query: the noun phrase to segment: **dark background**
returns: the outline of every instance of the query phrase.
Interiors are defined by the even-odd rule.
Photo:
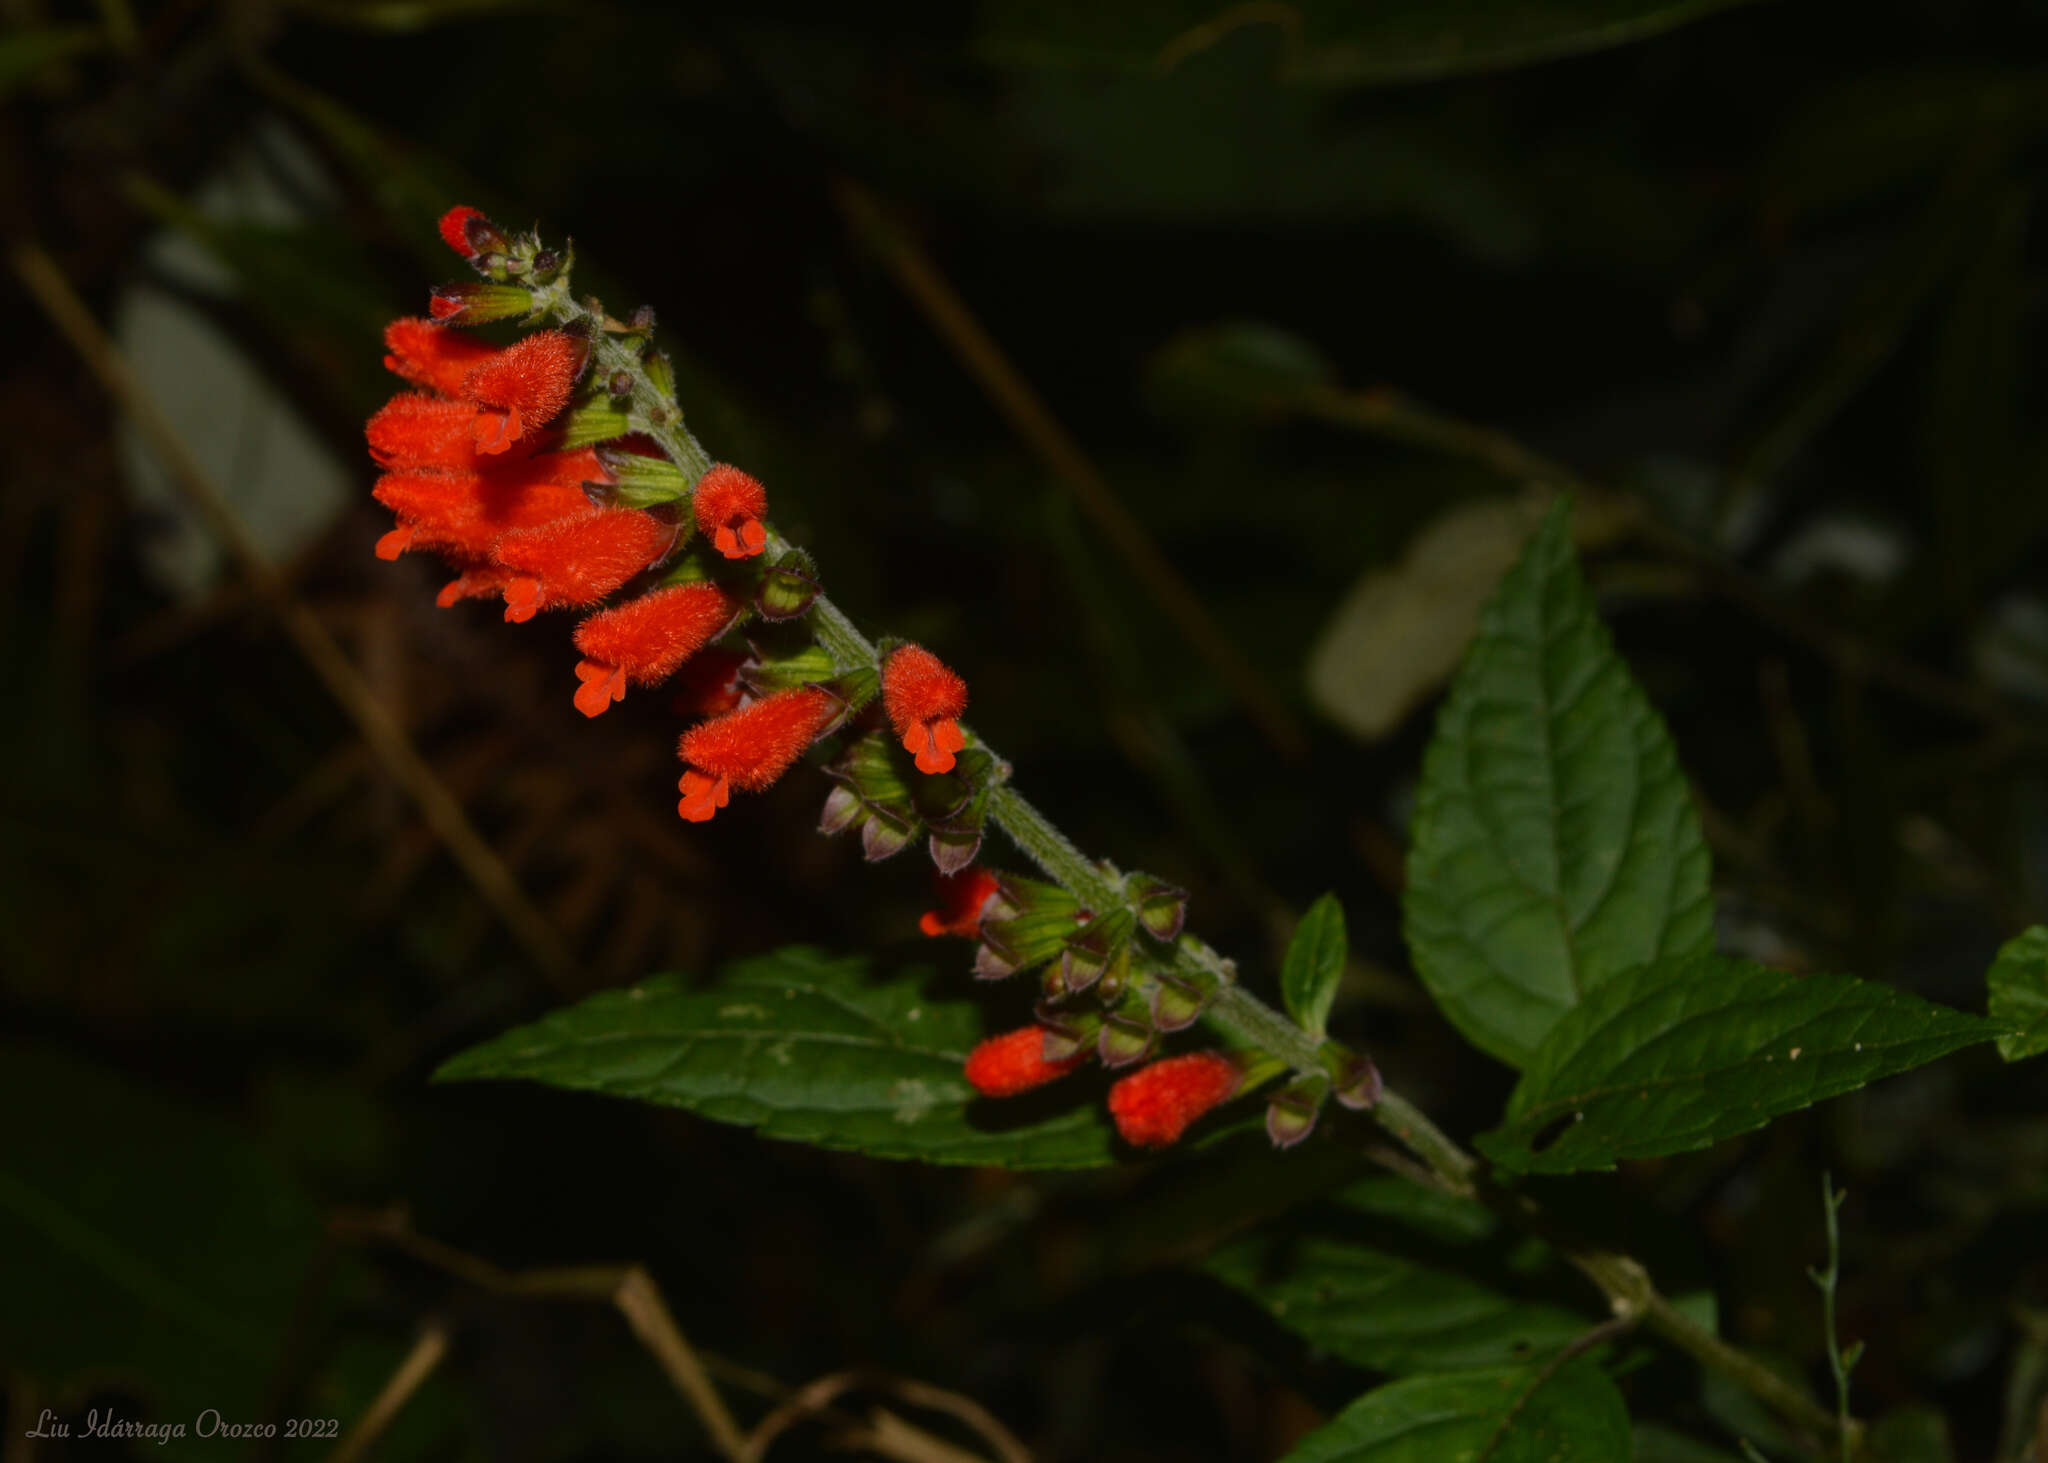
[[[966,975],[965,947],[916,939],[928,873],[915,853],[876,867],[811,832],[825,784],[805,771],[699,828],[677,821],[668,697],[640,692],[596,723],[575,714],[566,618],[508,627],[488,605],[433,609],[434,566],[379,563],[359,423],[389,390],[376,332],[459,271],[432,233],[451,202],[577,241],[579,287],[656,310],[698,435],[769,483],[781,529],[819,554],[827,589],[867,630],[917,636],[968,676],[976,724],[1082,847],[1186,885],[1199,931],[1267,981],[1291,914],[1335,888],[1359,954],[1335,1023],[1459,1135],[1488,1124],[1510,1082],[1428,1010],[1398,942],[1403,829],[1440,665],[1398,639],[1371,644],[1373,674],[1414,681],[1410,714],[1371,740],[1334,721],[1305,690],[1304,663],[1347,588],[1449,509],[1523,491],[1518,441],[1588,500],[1640,511],[1589,563],[1622,647],[1671,724],[1715,844],[1725,944],[1783,965],[1856,970],[1976,1010],[1990,953],[2048,907],[2048,600],[2040,592],[2048,501],[2039,340],[2048,6],[2027,3],[1254,5],[1229,14],[1185,5],[900,7],[8,2],[0,35],[0,210],[10,245],[39,241],[103,321],[169,300],[277,392],[170,363],[182,430],[263,433],[288,413],[335,462],[348,497],[273,545],[294,593],[342,643],[574,953],[551,967],[495,917],[388,779],[266,606],[228,570],[173,584],[152,567],[192,522],[172,498],[138,499],[107,394],[11,278],[0,377],[0,1133],[0,1344],[9,1460],[34,1416],[357,1416],[429,1322],[452,1342],[380,1457],[711,1457],[689,1413],[613,1311],[496,1295],[364,1233],[368,1213],[505,1268],[644,1261],[748,1419],[767,1407],[736,1367],[791,1385],[850,1366],[922,1379],[978,1398],[1049,1459],[1268,1459],[1368,1383],[1172,1265],[1280,1185],[1257,1147],[1075,1178],[919,1170],[769,1143],[691,1118],[531,1088],[428,1086],[444,1056],[591,990],[800,940]],[[1675,1290],[1712,1285],[1726,1332],[1820,1381],[1818,1171],[1847,1186],[1843,1330],[1868,1341],[1857,1407],[1893,1420],[1893,1457],[1999,1459],[2005,1408],[2048,1360],[2048,1078],[1979,1051],[1702,1153],[1580,1183]],[[1270,690],[1263,725],[1074,493],[1010,427],[841,201],[842,179],[867,188],[1067,430]],[[1628,1379],[1633,1410],[1719,1444],[1763,1425],[1681,1365],[1657,1360]],[[307,497],[303,480],[229,452],[222,484],[254,517]],[[986,991],[992,1030],[1018,1023],[1023,992]]]

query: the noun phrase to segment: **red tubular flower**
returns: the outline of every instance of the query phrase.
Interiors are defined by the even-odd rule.
[[[575,706],[589,718],[601,714],[613,701],[622,699],[628,681],[644,686],[661,683],[731,622],[741,606],[714,583],[699,582],[665,587],[589,617],[578,627],[573,640],[584,656],[575,669],[582,683],[574,697]]]
[[[983,1040],[970,1053],[963,1068],[967,1081],[983,1096],[1002,1097],[1017,1095],[1044,1085],[1072,1071],[1085,1060],[1085,1053],[1078,1053],[1059,1062],[1047,1062],[1043,1056],[1047,1032],[1039,1026],[1030,1026]]]
[[[1179,1140],[1189,1125],[1234,1094],[1242,1075],[1235,1062],[1216,1052],[1199,1052],[1156,1061],[1114,1083],[1108,1095],[1108,1106],[1118,1131],[1126,1141],[1137,1147],[1166,1147]]]
[[[925,912],[920,919],[920,929],[926,936],[937,937],[950,935],[978,939],[981,916],[986,905],[1001,890],[998,879],[984,867],[971,866],[955,874],[939,876],[940,909]]]
[[[390,473],[380,478],[372,494],[398,517],[399,527],[380,541],[379,558],[393,558],[406,547],[436,548],[479,561],[489,558],[505,533],[593,517],[600,512],[577,485],[557,482],[539,475],[508,478],[451,472]],[[383,544],[399,540],[399,546],[387,552]]]
[[[449,329],[426,319],[405,318],[393,322],[385,329],[386,367],[407,380],[448,397],[460,396],[469,372],[498,353],[495,348],[462,331]]]
[[[893,652],[883,667],[882,684],[885,710],[905,749],[913,753],[918,770],[927,773],[950,772],[966,742],[957,721],[967,702],[966,682],[930,652],[916,645],[906,645]]]
[[[675,526],[641,510],[598,510],[504,533],[496,539],[491,554],[493,562],[513,575],[505,590],[507,621],[524,622],[542,609],[587,606],[605,597],[663,556],[674,542]]]
[[[469,236],[469,222],[473,219],[483,220],[488,227],[488,221],[480,210],[465,206],[458,206],[447,211],[439,221],[438,227],[441,238],[453,250],[466,259],[475,259],[479,251],[471,242]]]
[[[781,691],[690,729],[679,741],[679,755],[688,765],[680,780],[679,815],[692,822],[703,822],[728,803],[731,786],[758,793],[773,784],[830,725],[840,711],[840,702],[819,687],[805,686]]]
[[[371,458],[384,467],[474,469],[478,460],[468,426],[475,409],[468,404],[419,392],[405,392],[395,397],[370,418],[365,430]]]
[[[566,406],[586,359],[585,344],[557,329],[535,332],[472,367],[463,380],[459,394],[478,407],[471,429],[479,452],[502,453],[525,434],[546,424]]]
[[[697,525],[726,558],[737,559],[758,555],[766,546],[766,532],[762,521],[768,508],[765,490],[760,482],[742,470],[727,464],[714,464],[694,487],[693,502]]]

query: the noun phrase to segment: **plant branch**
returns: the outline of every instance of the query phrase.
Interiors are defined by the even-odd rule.
[[[1857,1423],[1831,1415],[1803,1391],[1679,1312],[1656,1289],[1643,1265],[1628,1256],[1575,1247],[1566,1239],[1558,1243],[1566,1258],[1606,1295],[1619,1323],[1646,1326],[1701,1364],[1730,1376],[1789,1419],[1818,1433],[1855,1437]],[[1260,1050],[1299,1073],[1326,1073],[1343,1048],[1313,1036],[1239,984],[1231,961],[1185,932],[1167,946],[1172,970],[1211,997],[1200,1019],[1225,1036]],[[616,338],[619,328],[596,308],[573,300],[564,279],[551,289],[547,308],[562,322],[589,321],[599,370],[631,376],[634,429],[646,431],[694,480],[712,460],[686,428],[678,405],[649,378],[635,349]],[[1043,872],[1096,912],[1130,905],[1122,876],[1109,865],[1093,861],[1005,779],[991,797],[987,815]],[[1395,1091],[1383,1090],[1369,1115],[1378,1126],[1423,1161],[1436,1181],[1451,1193],[1478,1198],[1523,1227],[1544,1234],[1552,1228],[1533,1199],[1486,1184],[1480,1162]],[[1352,399],[1333,392],[1324,410],[1359,414],[1360,420],[1410,440],[1483,457],[1504,471],[1567,483],[1577,481],[1507,438],[1423,411],[1385,393]],[[828,597],[820,593],[809,610],[821,643],[841,671],[874,665],[874,647]],[[769,549],[780,554],[788,545],[770,530]],[[998,756],[999,775],[1007,779],[1008,765]]]

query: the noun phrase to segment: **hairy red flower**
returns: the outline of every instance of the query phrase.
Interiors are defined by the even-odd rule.
[[[468,227],[470,219],[486,219],[481,211],[469,206],[458,206],[447,211],[441,218],[438,225],[440,236],[450,248],[467,259],[475,259],[479,251],[470,243]]]
[[[492,547],[492,562],[513,574],[505,589],[507,621],[524,622],[543,609],[586,606],[597,602],[661,558],[674,542],[676,527],[643,511],[611,509],[563,518],[502,534]]]
[[[830,725],[841,709],[838,700],[817,686],[804,686],[781,691],[690,729],[679,741],[678,754],[688,766],[678,784],[683,796],[677,808],[684,819],[698,823],[712,817],[716,808],[728,805],[730,786],[758,793],[774,783]]]
[[[395,470],[382,475],[372,493],[397,516],[400,526],[379,542],[378,556],[392,559],[409,547],[436,548],[476,562],[488,559],[502,534],[570,519],[587,518],[599,512],[583,491],[582,483],[602,477],[593,449],[548,453],[493,463],[483,470],[439,469]]]
[[[741,606],[715,584],[707,581],[664,587],[589,617],[575,631],[574,642],[584,657],[574,670],[581,681],[573,702],[588,718],[601,714],[612,701],[622,699],[628,681],[644,686],[660,683],[733,621]]]
[[[528,432],[545,425],[565,407],[587,357],[584,343],[559,330],[544,330],[529,335],[473,367],[463,379],[460,394],[478,407],[471,429],[479,452],[502,453]]]
[[[970,1053],[963,1068],[966,1079],[982,1095],[993,1097],[1013,1096],[1046,1084],[1074,1070],[1085,1058],[1084,1051],[1057,1062],[1048,1062],[1043,1056],[1047,1032],[1039,1026],[1029,1026],[981,1041]]]
[[[692,495],[697,525],[725,557],[735,559],[755,556],[765,549],[766,533],[762,520],[768,508],[765,490],[760,482],[742,470],[727,464],[714,464],[699,480]]]
[[[1234,1094],[1241,1078],[1240,1068],[1227,1057],[1215,1052],[1197,1052],[1154,1062],[1114,1083],[1108,1095],[1108,1107],[1119,1132],[1126,1141],[1138,1147],[1164,1147],[1178,1141],[1189,1125]]]
[[[930,652],[917,645],[905,645],[893,652],[883,667],[882,684],[885,710],[905,749],[913,753],[918,770],[927,773],[950,772],[966,742],[957,721],[967,702],[966,682]]]
[[[365,433],[372,459],[384,467],[473,469],[478,462],[468,424],[475,411],[470,404],[418,392],[404,392],[393,398],[368,420]]]
[[[495,348],[462,331],[446,328],[430,320],[403,318],[391,323],[384,332],[387,349],[384,366],[407,380],[448,397],[459,397],[469,372],[498,353]]]
[[[981,916],[986,905],[999,891],[1000,883],[986,868],[971,866],[954,874],[940,876],[937,880],[940,909],[925,912],[920,919],[920,929],[927,936],[935,937],[951,935],[978,939]]]

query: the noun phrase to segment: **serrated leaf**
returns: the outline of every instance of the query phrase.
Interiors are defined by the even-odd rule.
[[[1237,1241],[1212,1254],[1203,1266],[1207,1273],[1258,1302],[1276,1321],[1312,1344],[1361,1367],[1397,1374],[1500,1366],[1539,1358],[1556,1350],[1592,1324],[1563,1307],[1511,1297],[1474,1278],[1346,1237],[1311,1234],[1278,1245],[1262,1235]]]
[[[1569,507],[1561,502],[1550,511],[1487,607],[1440,716],[1424,762],[1404,906],[1404,928],[1419,973],[1443,1011],[1470,1041],[1512,1065],[1523,1066],[1561,1017],[1616,976],[1646,962],[1710,950],[1713,917],[1706,846],[1669,735],[1610,642],[1573,555]]]
[[[1284,958],[1280,981],[1285,1007],[1299,1025],[1318,1038],[1324,1036],[1328,1013],[1338,989],[1348,952],[1348,937],[1343,907],[1334,894],[1326,892],[1312,904],[1293,934]]]
[[[1616,1160],[1686,1152],[1761,1126],[1774,1118],[1998,1036],[1996,1023],[1927,1002],[1881,984],[1837,975],[1796,975],[1730,957],[1707,955],[1649,965],[1610,981],[1562,1019],[1526,1067],[1500,1128],[1475,1140],[1481,1152],[1518,1171],[1553,1173],[1612,1168]]]
[[[862,958],[834,958],[804,946],[731,965],[714,988],[691,990],[677,976],[659,976],[630,989],[605,992],[456,1056],[438,1071],[436,1080],[515,1078],[688,1109],[707,1118],[756,1128],[767,1136],[890,1158],[1028,1169],[1094,1167],[1112,1161],[1110,1131],[1098,1104],[1077,1091],[1052,1115],[1028,1098],[996,1104],[977,1098],[961,1074],[965,1056],[982,1032],[977,1007],[966,999],[931,1000],[923,991],[930,973],[919,969],[877,982]]]
[[[2006,943],[2000,950],[1988,974],[1988,1008],[1991,1019],[2007,1029],[1997,1040],[1998,1051],[2007,1062],[2048,1053],[2048,927],[2034,926]]]
[[[1547,1375],[1541,1368],[1522,1367],[1408,1378],[1367,1392],[1289,1453],[1282,1463],[1627,1463],[1632,1453],[1629,1422],[1620,1392],[1595,1363],[1581,1358]]]

